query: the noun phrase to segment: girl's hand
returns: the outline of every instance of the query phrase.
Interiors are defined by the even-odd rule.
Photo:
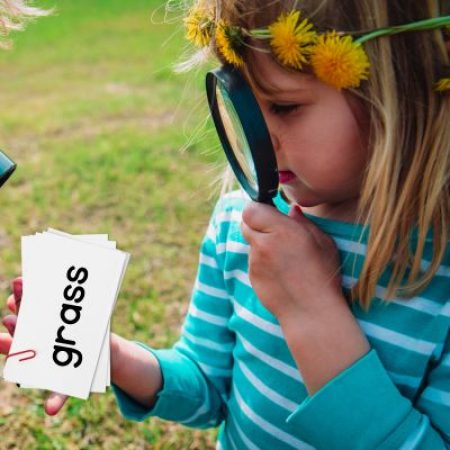
[[[308,315],[312,317],[319,313],[323,314],[329,304],[346,301],[342,293],[338,251],[332,238],[325,234],[314,224],[304,216],[298,206],[293,207],[287,217],[274,208],[264,204],[252,202],[244,209],[242,228],[243,235],[250,245],[249,262],[249,275],[252,285],[263,304],[281,321]]]
[[[0,353],[7,355],[9,352],[12,342],[12,337],[14,333],[17,319],[17,315],[19,310],[22,297],[22,278],[19,277],[12,281],[13,294],[7,299],[7,305],[10,311],[15,314],[6,316],[2,320],[3,325],[6,327],[9,333],[0,333]],[[57,393],[51,393],[47,399],[44,406],[45,412],[49,415],[56,415],[64,405],[66,400],[68,397],[65,395]]]
[[[111,381],[120,387],[143,406],[150,408],[156,400],[156,394],[162,389],[162,375],[158,360],[152,353],[133,342],[111,333],[110,341],[111,345]],[[17,315],[22,297],[22,278],[17,278],[12,283],[13,293],[7,300],[8,307],[13,314],[4,317],[2,321],[9,333],[0,333],[0,353],[5,355],[9,353],[16,325]],[[52,392],[46,400],[44,407],[47,415],[56,415],[64,405],[68,396]]]

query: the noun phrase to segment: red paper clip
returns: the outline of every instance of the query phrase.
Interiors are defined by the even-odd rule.
[[[31,352],[34,355],[19,359],[19,361],[23,361],[35,358],[37,353],[35,350],[29,349],[31,350],[27,350],[9,354],[6,356],[6,360],[7,359],[11,357],[27,353]]]

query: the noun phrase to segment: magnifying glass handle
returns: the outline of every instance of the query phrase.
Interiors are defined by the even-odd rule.
[[[272,198],[268,198],[268,199],[263,201],[262,203],[266,204],[270,206],[275,207],[275,205]]]
[[[279,194],[278,187],[276,188],[278,189],[272,189],[264,191],[259,192],[259,194],[255,199],[255,195],[252,200],[254,200],[261,203],[266,204],[270,206],[276,207],[276,205],[274,201],[274,198]]]

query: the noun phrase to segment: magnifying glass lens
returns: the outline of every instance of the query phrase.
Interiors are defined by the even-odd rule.
[[[242,173],[251,187],[256,190],[258,189],[258,182],[256,170],[249,144],[242,126],[241,122],[232,102],[228,95],[227,91],[223,88],[221,84],[217,84],[216,87],[217,104],[227,138]]]
[[[206,89],[210,111],[219,137],[229,163],[242,187],[253,200],[271,205],[275,204],[272,200],[278,192],[278,173],[274,149],[273,149],[270,135],[261,110],[255,97],[249,85],[239,71],[230,66],[224,66],[206,73]]]

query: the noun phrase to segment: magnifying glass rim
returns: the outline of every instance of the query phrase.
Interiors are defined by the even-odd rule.
[[[272,203],[271,199],[278,193],[278,170],[273,147],[268,129],[255,97],[248,84],[238,70],[231,66],[226,65],[208,72],[206,76],[206,87],[209,106],[220,140],[235,174],[241,184],[253,200],[266,203]],[[242,125],[249,146],[256,172],[257,192],[244,175],[227,136],[218,107],[216,89],[218,82],[225,88]]]

